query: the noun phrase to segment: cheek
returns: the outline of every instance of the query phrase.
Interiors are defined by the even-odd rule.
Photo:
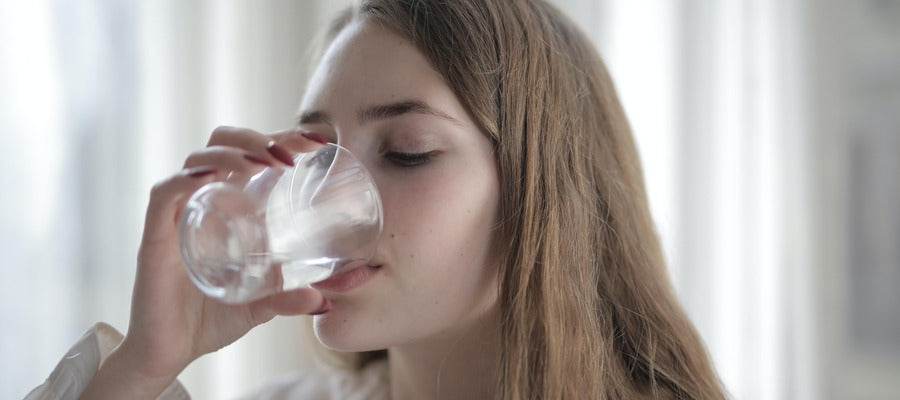
[[[448,172],[425,174],[393,184],[389,193],[383,194],[385,210],[385,232],[389,235],[394,234],[396,239],[400,236],[409,243],[414,243],[419,240],[430,241],[441,239],[454,241],[462,235],[486,233],[492,222],[493,212],[496,205],[496,184],[492,185],[488,177],[478,177],[468,171]]]
[[[485,167],[467,166],[400,176],[381,176],[382,182],[378,182],[384,208],[384,232],[377,256],[390,267],[361,296],[336,299],[334,310],[315,319],[317,335],[324,344],[336,349],[357,351],[384,348],[424,338],[446,330],[463,321],[475,319],[496,300],[496,271],[488,264],[492,233],[498,200],[498,185],[494,169]]]
[[[488,169],[466,168],[448,169],[428,174],[424,173],[409,179],[395,181],[390,190],[384,197],[385,211],[385,240],[391,261],[396,264],[409,290],[421,289],[437,295],[450,289],[469,291],[478,288],[470,282],[484,280],[487,272],[486,263],[490,245],[491,229],[495,220],[498,185],[494,174]]]

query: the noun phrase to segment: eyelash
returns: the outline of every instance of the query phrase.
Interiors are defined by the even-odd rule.
[[[397,165],[404,168],[408,168],[420,166],[426,164],[432,160],[437,153],[434,151],[422,153],[409,153],[393,151],[385,153],[385,158]]]

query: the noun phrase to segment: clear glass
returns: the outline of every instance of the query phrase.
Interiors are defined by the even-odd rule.
[[[179,241],[184,264],[192,280],[205,294],[229,303],[244,303],[281,291],[306,286],[335,274],[363,266],[374,256],[382,231],[382,209],[377,187],[365,167],[345,148],[329,143],[310,153],[302,153],[295,156],[295,167],[268,167],[243,184],[230,181],[209,183],[197,191],[186,203],[179,225]]]

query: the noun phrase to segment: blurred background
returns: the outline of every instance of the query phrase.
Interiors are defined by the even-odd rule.
[[[737,399],[897,399],[900,395],[900,99],[900,0],[557,0],[557,4],[591,36],[609,66],[639,143],[653,209],[678,294],[705,340],[724,383]],[[21,398],[48,375],[67,349],[97,320],[126,331],[136,252],[151,184],[178,170],[185,155],[202,144],[217,125],[236,125],[269,131],[291,126],[308,70],[309,41],[347,1],[228,1],[0,0],[0,318],[0,398]],[[279,373],[309,365],[297,333],[308,320],[280,317],[227,348],[193,363],[180,377],[195,399],[233,398]]]

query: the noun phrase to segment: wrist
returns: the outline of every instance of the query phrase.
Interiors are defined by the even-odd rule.
[[[174,371],[156,371],[148,370],[146,366],[141,363],[138,355],[128,350],[124,341],[104,360],[99,369],[82,395],[80,399],[120,399],[124,398],[135,399],[154,399],[168,387],[176,378],[181,369]]]

